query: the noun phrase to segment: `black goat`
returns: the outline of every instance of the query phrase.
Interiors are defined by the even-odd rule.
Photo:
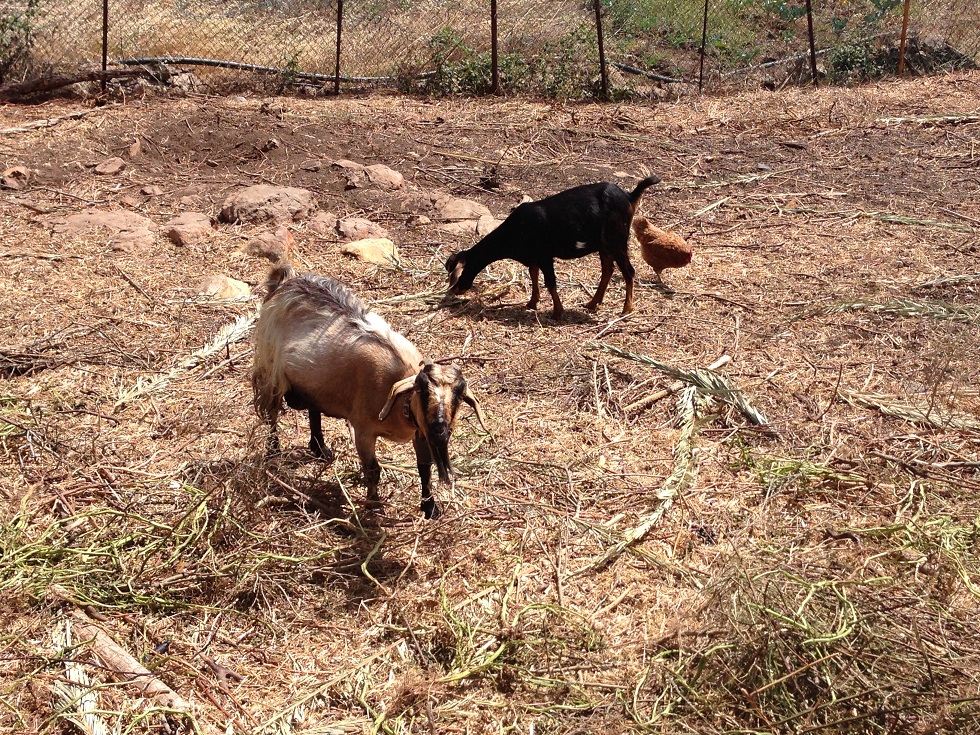
[[[526,308],[535,310],[540,296],[538,277],[543,272],[545,284],[552,297],[556,320],[562,316],[563,308],[558,295],[553,259],[572,259],[598,252],[601,260],[601,277],[595,294],[585,307],[593,311],[601,304],[616,263],[625,280],[626,294],[623,315],[633,311],[633,290],[635,271],[629,259],[628,244],[630,228],[636,205],[645,190],[660,181],[659,177],[651,176],[641,181],[630,194],[615,184],[604,182],[575,187],[538,201],[521,204],[494,230],[469,249],[455,253],[448,258],[445,265],[449,275],[449,292],[459,295],[472,287],[475,276],[491,263],[503,259],[514,259],[529,268],[533,291]]]

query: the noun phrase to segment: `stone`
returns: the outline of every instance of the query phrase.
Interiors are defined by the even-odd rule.
[[[126,168],[126,164],[125,160],[119,157],[112,157],[96,165],[94,169],[97,174],[102,175],[116,175]]]
[[[435,209],[436,216],[446,221],[463,220],[477,220],[483,216],[490,216],[491,212],[486,206],[478,202],[444,195],[438,198],[433,202]]]
[[[30,171],[27,167],[18,165],[7,168],[0,177],[0,186],[10,189],[18,190],[24,188],[27,184],[30,178]]]
[[[208,277],[198,286],[197,294],[217,299],[236,300],[243,300],[251,297],[251,289],[246,283],[221,275],[213,275]]]
[[[270,222],[280,223],[305,219],[316,206],[313,194],[310,190],[292,187],[280,187],[268,185],[257,185],[244,188],[228,196],[223,205],[220,218],[224,222],[260,224]]]
[[[500,225],[502,221],[495,218],[489,215],[486,215],[481,217],[477,220],[475,229],[478,236],[483,237],[490,233]]]
[[[337,216],[328,212],[318,212],[307,224],[308,229],[313,232],[322,236],[336,236],[338,220]]]
[[[361,172],[365,167],[361,164],[345,159],[339,159],[331,162],[331,166],[350,171]]]
[[[381,265],[388,265],[399,262],[399,254],[397,248],[391,240],[386,238],[368,238],[347,243],[342,247],[341,252],[356,257],[361,260]]]
[[[137,137],[127,150],[128,155],[131,159],[135,159],[141,156],[142,150],[140,141]]]
[[[279,227],[276,231],[259,234],[248,242],[245,248],[246,255],[264,258],[275,264],[288,262],[293,249],[294,239],[292,233],[285,227]]]
[[[165,223],[163,227],[165,233],[169,239],[179,246],[187,247],[195,245],[206,239],[213,233],[213,229],[210,217],[204,213],[196,212],[184,212]]]
[[[136,246],[145,247],[152,245],[157,225],[151,220],[128,210],[103,211],[99,210],[88,210],[83,212],[56,219],[52,222],[55,232],[76,235],[104,230],[109,232],[110,236],[108,243],[113,250],[130,251]]]
[[[160,196],[164,194],[164,190],[160,187],[156,185],[148,185],[144,186],[140,189],[140,193],[146,196]]]
[[[382,164],[376,164],[367,166],[363,169],[368,181],[376,187],[386,190],[396,190],[401,188],[404,184],[404,178],[402,174]]]
[[[339,221],[337,228],[341,236],[346,240],[350,241],[368,238],[386,238],[390,235],[385,228],[369,220],[362,218],[353,217],[344,219]]]

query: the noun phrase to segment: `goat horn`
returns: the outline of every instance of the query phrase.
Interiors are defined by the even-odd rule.
[[[470,391],[467,385],[461,397],[461,399],[473,408],[476,414],[478,420],[483,430],[489,434],[491,433],[485,425],[483,413],[477,400]]]
[[[415,376],[410,376],[399,381],[394,384],[390,391],[385,404],[379,415],[379,420],[384,421],[389,414],[396,398],[400,394],[411,389],[414,385],[416,378]]]

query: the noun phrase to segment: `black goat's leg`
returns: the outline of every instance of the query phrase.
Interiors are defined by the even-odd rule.
[[[417,461],[417,466],[421,483],[421,502],[420,507],[426,519],[434,519],[442,515],[431,493],[431,468],[432,462],[431,451],[424,436],[417,432],[414,438],[414,445]]]
[[[531,296],[525,308],[529,310],[536,310],[540,298],[539,279],[540,269],[536,266],[528,266],[531,283]]]
[[[613,258],[605,253],[600,253],[601,265],[601,277],[594,296],[584,307],[591,311],[596,311],[602,302],[613,272]]]
[[[633,300],[633,294],[635,279],[635,270],[630,261],[628,255],[624,255],[616,258],[617,264],[622,274],[625,284],[626,295],[622,315],[630,314],[634,309]]]
[[[559,297],[557,286],[557,281],[553,261],[548,263],[539,265],[544,277],[545,285],[552,297],[554,310],[553,315],[556,320],[562,319],[564,310]]]

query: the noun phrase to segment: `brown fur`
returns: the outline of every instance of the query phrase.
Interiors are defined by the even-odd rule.
[[[355,444],[367,480],[369,499],[376,500],[380,471],[375,452],[378,437],[397,442],[414,441],[423,485],[423,509],[428,517],[436,512],[429,488],[430,465],[434,454],[440,478],[450,480],[448,443],[459,403],[451,398],[458,394],[481,414],[458,369],[425,362],[418,350],[339,282],[315,276],[295,277],[289,267],[273,269],[267,282],[268,294],[255,329],[255,358],[252,379],[254,404],[258,414],[270,423],[273,438],[284,399],[291,408],[309,411],[311,434],[309,449],[321,456],[329,454],[320,429],[320,415],[346,419],[353,429]],[[418,396],[423,383],[429,397],[423,406]]]

